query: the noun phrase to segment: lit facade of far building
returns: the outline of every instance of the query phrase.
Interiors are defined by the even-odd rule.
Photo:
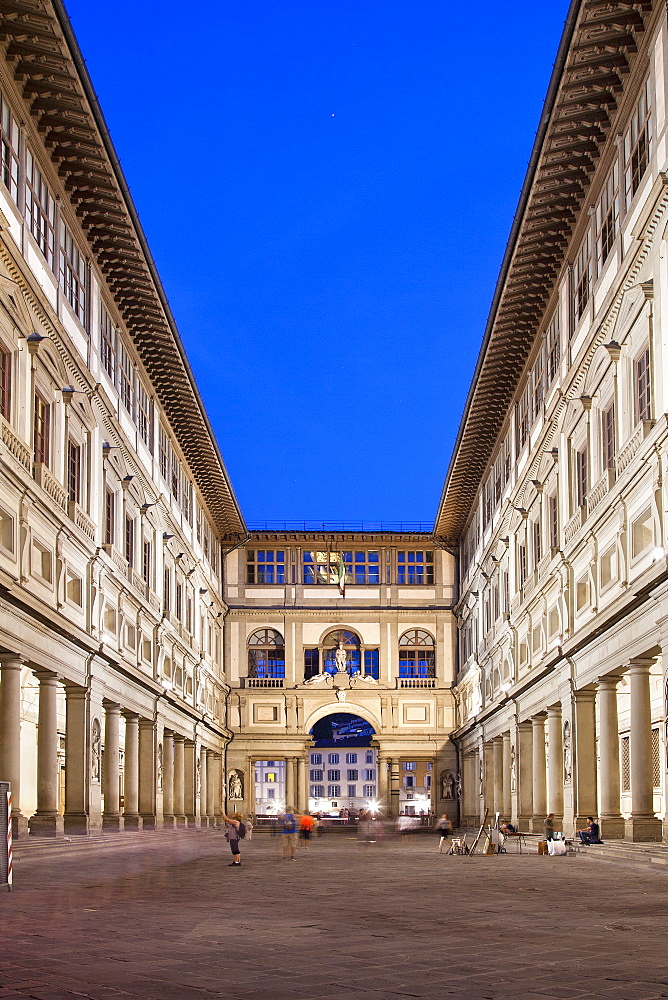
[[[327,531],[322,525],[318,530],[253,530],[248,541],[227,555],[225,571],[225,655],[231,684],[227,723],[235,738],[228,751],[228,783],[234,777],[239,793],[239,807],[250,812],[259,798],[254,784],[258,761],[274,760],[284,767],[286,802],[298,809],[357,809],[375,801],[386,815],[394,815],[422,795],[426,811],[447,811],[456,819],[457,803],[454,791],[458,771],[455,747],[449,736],[454,720],[454,558],[432,543],[428,532],[416,530]],[[371,729],[372,748],[313,746],[313,729],[321,720],[345,714],[359,718]],[[414,762],[438,780],[408,788],[403,781],[403,761]],[[342,566],[345,573],[345,595],[337,585]],[[324,763],[326,757],[339,754],[339,764]],[[346,754],[359,756],[356,764],[345,763]],[[323,766],[311,762],[312,755],[322,754]],[[374,764],[360,762],[373,752]]]
[[[668,34],[665,3],[572,4],[436,522],[435,538],[458,552],[457,742],[462,773],[464,822],[477,823],[486,810],[513,819],[521,829],[540,830],[547,810],[568,834],[599,816],[603,839],[661,840],[667,825],[666,702],[668,695],[668,528],[666,523],[668,446],[668,206],[666,120]]]

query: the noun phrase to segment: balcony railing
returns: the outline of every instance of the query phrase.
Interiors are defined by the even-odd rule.
[[[397,678],[396,683],[398,688],[406,689],[407,688],[436,688],[436,678]]]
[[[96,528],[95,524],[75,501],[68,501],[68,516],[76,525],[91,541],[95,541],[95,534]]]
[[[577,511],[567,523],[564,530],[565,541],[567,545],[572,539],[581,527],[583,522],[583,507],[578,507]]]
[[[30,471],[32,456],[31,451],[26,444],[19,439],[5,420],[0,417],[1,438],[3,443],[10,453],[26,470]]]
[[[67,513],[68,507],[68,500],[66,491],[50,471],[44,463],[35,463],[34,470],[34,476],[35,480],[49,496],[58,507]]]
[[[269,678],[247,677],[243,679],[245,688],[283,688],[284,684],[284,678]]]

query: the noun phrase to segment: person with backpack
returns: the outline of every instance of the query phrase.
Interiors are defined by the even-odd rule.
[[[235,812],[232,817],[229,817],[222,811],[222,818],[226,825],[226,831],[225,836],[229,843],[233,859],[229,866],[232,867],[241,867],[241,856],[238,842],[246,837],[246,828],[241,813]]]
[[[287,806],[285,812],[281,814],[280,818],[283,848],[283,860],[295,860],[297,820],[291,806]]]

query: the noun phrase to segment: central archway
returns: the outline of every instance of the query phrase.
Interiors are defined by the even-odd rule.
[[[376,732],[374,724],[350,706],[350,710],[321,709],[309,730],[313,742],[308,759],[308,808],[331,821],[347,822],[356,819],[361,809],[378,809],[378,770],[377,749],[371,744]]]

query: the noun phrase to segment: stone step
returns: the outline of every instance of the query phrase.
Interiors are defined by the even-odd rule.
[[[579,857],[589,857],[595,860],[603,860],[611,862],[623,862],[650,866],[655,865],[668,866],[668,846],[657,844],[636,844],[616,842],[611,842],[601,845],[592,845],[580,848]]]

